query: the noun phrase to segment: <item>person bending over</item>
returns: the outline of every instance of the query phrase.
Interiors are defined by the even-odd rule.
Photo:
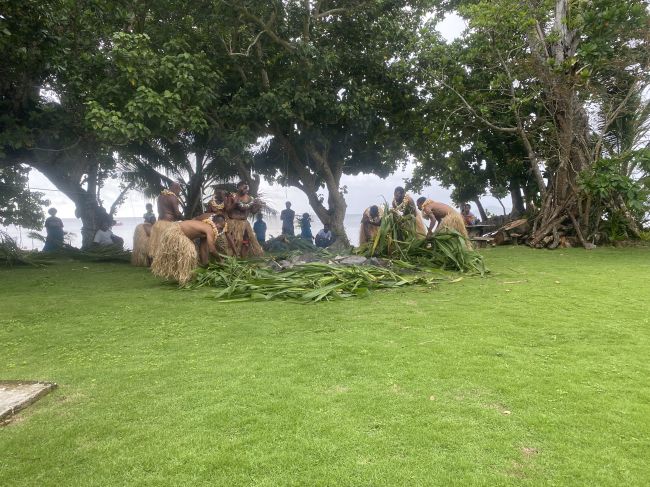
[[[446,230],[452,229],[463,235],[467,240],[469,238],[462,216],[455,209],[445,204],[422,197],[417,200],[417,206],[422,212],[424,218],[430,221],[428,229],[427,236],[431,235],[435,228],[435,232],[442,232]]]

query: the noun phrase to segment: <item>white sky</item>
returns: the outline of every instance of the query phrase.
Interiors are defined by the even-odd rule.
[[[391,200],[395,186],[404,185],[405,179],[411,177],[413,166],[411,165],[384,179],[371,175],[343,176],[341,185],[349,188],[346,197],[349,214],[358,214],[372,204],[381,203],[384,199]],[[262,182],[260,190],[275,209],[283,209],[285,201],[291,201],[297,213],[312,212],[305,194],[293,187],[283,187]],[[74,204],[62,193],[43,175],[33,169],[30,175],[30,185],[32,189],[41,189],[54,207],[58,209],[58,216],[64,218],[74,218]],[[144,206],[148,201],[140,192],[132,191],[118,210],[116,217],[140,217],[144,212]],[[461,17],[451,14],[438,24],[438,29],[447,41],[457,38],[465,28],[465,24]],[[450,191],[434,184],[423,189],[422,195],[451,204]],[[118,182],[108,181],[102,191],[103,204],[107,209],[119,194]],[[486,209],[494,213],[501,214],[502,210],[497,201],[491,197],[485,197],[480,199]],[[510,208],[510,199],[503,201],[508,209]]]

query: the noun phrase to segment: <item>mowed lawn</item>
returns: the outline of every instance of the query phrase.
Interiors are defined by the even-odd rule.
[[[368,298],[310,305],[279,302],[223,304],[210,299],[208,291],[180,291],[153,278],[147,270],[118,264],[59,263],[44,269],[18,268],[0,271],[0,379],[54,380],[60,388],[0,428],[0,486],[224,485],[330,485],[334,486],[497,485],[638,486],[650,484],[650,249],[617,249],[537,251],[522,247],[503,247],[483,252],[493,275],[487,278],[468,278],[433,289],[418,288],[375,292]]]

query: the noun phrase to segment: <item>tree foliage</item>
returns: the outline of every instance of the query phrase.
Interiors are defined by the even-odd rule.
[[[420,149],[431,163],[423,168],[424,174],[446,174],[452,178],[459,158],[468,151],[476,152],[490,146],[498,150],[480,155],[486,163],[492,158],[499,169],[497,176],[534,191],[540,209],[535,220],[531,245],[544,245],[552,241],[550,234],[571,227],[583,243],[598,236],[603,213],[618,213],[632,234],[639,231],[627,196],[632,194],[615,185],[610,188],[617,197],[599,201],[598,206],[608,208],[594,212],[593,202],[580,183],[581,175],[595,174],[610,159],[606,142],[625,113],[632,97],[648,86],[648,37],[649,13],[644,1],[619,2],[612,0],[598,0],[589,2],[496,0],[458,2],[459,11],[469,21],[469,28],[462,37],[450,45],[441,44],[434,35],[423,35],[417,69],[430,105],[438,108],[438,113],[421,131],[437,141],[429,146],[419,140]],[[489,141],[501,138],[501,143],[494,145]],[[635,178],[630,172],[623,178]]]
[[[29,169],[22,166],[8,167],[0,166],[0,226],[15,225],[31,229],[40,229],[44,220],[42,206],[48,205],[49,201],[45,199],[43,193],[28,190],[28,179]]]

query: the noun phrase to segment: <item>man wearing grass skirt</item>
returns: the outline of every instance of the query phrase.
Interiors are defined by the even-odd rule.
[[[374,241],[381,225],[383,214],[383,209],[376,205],[372,205],[364,211],[361,222],[359,241],[359,245],[375,242]]]
[[[168,189],[163,190],[157,199],[158,221],[152,226],[148,246],[148,254],[152,259],[155,254],[156,250],[160,244],[160,240],[164,229],[174,222],[182,219],[182,214],[179,208],[179,196],[181,189],[179,182],[173,182]]]
[[[424,237],[426,234],[426,228],[420,214],[417,209],[416,204],[412,197],[406,193],[404,187],[396,187],[394,191],[394,198],[392,202],[392,206],[391,211],[401,217],[407,217],[412,215],[415,220],[415,231],[419,236]]]
[[[431,222],[427,232],[427,236],[432,234],[434,227],[436,233],[451,229],[456,231],[469,240],[469,238],[462,215],[453,208],[446,204],[428,199],[424,197],[420,197],[417,201],[418,208],[422,211],[423,217]]]
[[[247,182],[241,181],[237,184],[237,191],[232,198],[232,205],[228,213],[228,235],[233,243],[233,248],[229,248],[227,254],[244,259],[250,256],[255,257],[263,256],[264,252],[248,220],[249,215],[257,214],[262,208],[262,203],[249,194],[249,187]]]
[[[225,253],[228,246],[228,226],[223,215],[214,215],[201,221],[191,220],[173,222],[163,230],[159,245],[154,256],[151,268],[153,275],[177,282],[182,285],[190,281],[197,266],[208,264],[211,255],[220,260],[220,254]],[[200,241],[197,252],[196,240]]]

